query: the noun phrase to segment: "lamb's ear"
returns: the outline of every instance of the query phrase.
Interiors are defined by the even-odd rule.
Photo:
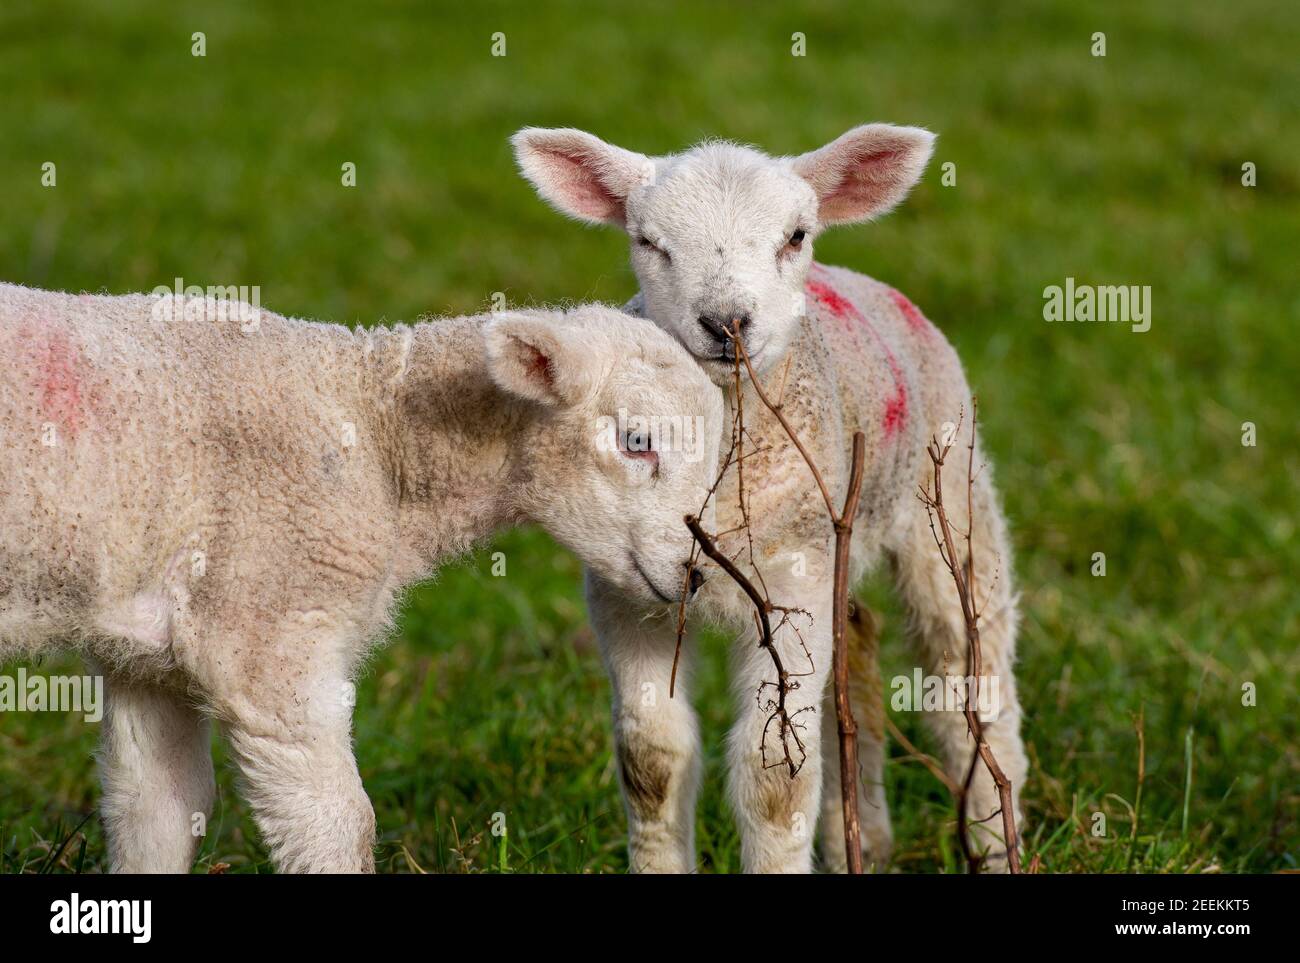
[[[792,169],[812,186],[819,199],[819,220],[826,225],[861,221],[883,214],[900,202],[919,179],[932,152],[935,135],[921,128],[871,124],[853,128],[826,146],[792,159]]]
[[[523,128],[511,138],[519,169],[543,198],[563,213],[591,223],[609,223],[626,226],[626,199],[633,188],[653,178],[654,166],[648,157],[606,143],[593,135],[577,129]]]
[[[579,403],[588,396],[593,386],[594,366],[591,356],[573,334],[547,314],[500,314],[485,325],[484,336],[490,374],[499,387],[518,396],[544,404],[557,407]]]

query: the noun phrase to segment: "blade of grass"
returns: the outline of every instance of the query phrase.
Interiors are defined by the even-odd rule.
[[[38,872],[42,874],[50,873],[57,864],[70,842],[75,837],[94,814],[94,810],[90,810],[81,820],[64,838],[59,846],[44,863]]]

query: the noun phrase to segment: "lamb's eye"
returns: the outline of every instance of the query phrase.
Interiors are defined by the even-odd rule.
[[[657,472],[659,461],[659,455],[651,446],[651,438],[644,433],[629,430],[624,434],[619,447],[620,452],[627,458],[648,463],[652,470]]]
[[[792,234],[788,240],[788,246],[792,249],[797,250],[801,247],[806,235],[802,229],[798,229]]]
[[[666,260],[671,261],[670,255],[661,247],[644,236],[639,236],[636,243],[642,248],[656,252]]]

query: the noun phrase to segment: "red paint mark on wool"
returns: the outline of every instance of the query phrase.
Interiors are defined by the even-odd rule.
[[[887,401],[882,424],[886,437],[890,437],[902,427],[906,420],[908,408],[908,402],[905,385],[900,382],[896,386],[896,394]]]
[[[810,280],[807,285],[807,289],[817,302],[825,306],[832,314],[841,319],[853,318],[857,313],[853,304],[833,289],[830,285],[817,281]]]
[[[886,401],[882,421],[882,425],[886,438],[892,437],[905,423],[908,412],[908,400],[906,386],[900,366],[894,353],[867,316],[861,313],[853,303],[824,281],[810,280],[807,285],[808,291],[836,317],[854,321],[868,330],[887,360],[895,386],[895,393]],[[916,308],[898,292],[892,293],[902,299],[923,324],[929,324]],[[815,263],[812,268],[824,277],[826,269]]]
[[[83,426],[85,411],[83,385],[79,369],[79,354],[76,347],[65,333],[57,330],[47,330],[39,334],[33,346],[34,373],[42,417],[61,426],[74,437]]]
[[[903,315],[910,328],[915,332],[927,334],[932,330],[933,325],[913,303],[903,294],[899,291],[891,288],[888,295]]]

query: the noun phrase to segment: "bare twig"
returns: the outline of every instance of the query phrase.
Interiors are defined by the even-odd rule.
[[[907,753],[909,757],[917,760],[948,789],[955,798],[960,790],[936,759],[917,748],[897,726],[887,714],[884,718],[885,724],[893,738],[900,744]]]
[[[785,762],[793,779],[802,766],[805,756],[796,763],[788,747],[787,735],[792,735],[798,748],[802,753],[803,747],[786,706],[786,694],[800,684],[791,678],[774,643],[770,617],[771,606],[765,597],[733,562],[719,549],[711,536],[704,530],[695,516],[687,515],[685,521],[704,554],[714,561],[745,593],[754,605],[759,628],[759,645],[767,651],[776,668],[778,678],[775,711],[765,727],[769,727],[773,719],[779,720]]]
[[[976,603],[974,554],[971,539],[973,528],[973,490],[976,474],[973,470],[977,409],[973,402],[967,473],[967,526],[963,534],[967,549],[965,564],[958,564],[953,531],[943,499],[942,470],[952,446],[951,439],[942,444],[934,436],[926,449],[933,466],[934,493],[922,487],[918,496],[926,508],[938,550],[954,581],[962,611],[967,644],[966,685],[963,710],[975,747],[970,764],[957,797],[959,841],[971,872],[979,872],[981,857],[970,846],[966,805],[978,762],[982,760],[996,786],[1010,873],[1021,874],[1012,787],[987,741],[978,712],[979,692],[983,670],[979,628],[980,610]],[[960,417],[954,437],[960,432]]]
[[[777,402],[773,402],[764,390],[737,331],[732,334],[731,342],[736,356],[742,360],[758,398],[777,420],[807,465],[824,500],[835,534],[832,610],[833,682],[836,704],[843,818],[848,872],[853,875],[862,873],[859,815],[857,800],[857,725],[853,716],[848,684],[848,657],[845,639],[848,608],[848,576],[852,530],[860,496],[865,456],[865,437],[861,431],[854,434],[849,481],[843,509],[837,513],[828,488],[818,466],[785,416],[782,409],[789,361],[784,372]]]
[[[755,447],[747,452],[740,364],[740,356],[735,356],[733,373],[737,394],[737,402],[733,415],[730,447],[697,515],[693,532],[696,537],[683,587],[689,587],[690,574],[702,551],[716,561],[725,557],[727,574],[744,578],[744,588],[755,605],[755,627],[761,645],[772,659],[777,680],[760,682],[755,693],[759,707],[769,713],[759,742],[763,768],[785,765],[793,779],[806,760],[807,752],[798,732],[805,727],[795,719],[805,711],[813,711],[813,706],[791,713],[786,709],[786,695],[799,686],[796,678],[812,672],[812,657],[793,618],[811,616],[802,609],[776,605],[772,601],[755,556],[744,470],[745,459],[766,451],[768,447]],[[698,522],[732,464],[737,470],[737,500],[741,523],[723,533],[709,536]],[[790,628],[810,663],[809,673],[795,673],[787,670],[773,642],[776,631]],[[743,532],[746,544],[736,553],[747,550],[749,564],[757,584],[744,577],[733,558],[727,556],[716,546],[720,536]],[[676,646],[670,682],[670,697],[675,696],[675,683],[686,626],[687,593],[683,592],[678,614]],[[780,761],[769,765],[767,758],[768,739],[773,722],[777,722],[782,752]],[[773,612],[781,617],[774,627],[771,623]],[[771,688],[776,690],[775,699],[768,693]],[[699,537],[700,532],[707,536],[707,542]]]
[[[820,471],[800,439],[784,415],[781,404],[773,403],[764,391],[755,373],[742,341],[739,337],[732,335],[732,342],[735,346],[739,357],[743,358],[744,364],[756,393],[766,408],[775,416],[790,440],[794,445],[811,471],[826,505],[827,511],[832,520],[838,521],[840,517],[836,512],[831,496]]]
[[[844,828],[849,873],[862,873],[857,790],[857,729],[849,699],[846,630],[848,607],[848,573],[852,528],[859,501],[865,460],[865,439],[860,431],[854,437],[849,482],[842,511],[837,512],[821,472],[782,411],[790,362],[787,358],[776,403],[770,399],[756,375],[739,334],[739,321],[728,333],[733,347],[735,398],[730,450],[699,514],[685,517],[699,550],[717,564],[737,584],[753,604],[759,644],[771,657],[777,677],[775,682],[761,681],[756,694],[760,707],[769,712],[761,738],[760,749],[763,768],[767,768],[767,738],[774,722],[778,728],[782,750],[781,761],[793,779],[807,758],[797,717],[816,708],[809,706],[791,713],[787,708],[787,694],[799,685],[795,674],[788,671],[774,642],[775,631],[788,626],[808,657],[811,672],[812,657],[792,617],[810,615],[802,609],[774,605],[756,559],[745,477],[745,459],[767,448],[756,448],[747,454],[742,363],[760,401],[772,413],[809,468],[824,501],[835,533],[835,558],[832,607],[833,671],[838,727]],[[699,520],[732,464],[737,471],[737,498],[741,521],[726,534],[743,531],[749,566],[755,576],[751,580],[717,544],[718,537],[705,531]],[[679,610],[677,642],[669,691],[672,696],[686,623],[685,592]],[[771,617],[775,612],[782,616],[774,628]],[[768,689],[775,689],[775,696],[765,696]],[[689,587],[690,571],[683,586]]]
[[[835,553],[833,595],[833,668],[839,742],[843,816],[848,869],[850,874],[862,874],[859,816],[857,802],[857,728],[850,701],[848,681],[848,656],[845,638],[848,606],[847,602],[849,557],[853,520],[856,515],[862,480],[865,449],[865,436],[860,431],[854,434],[851,468],[848,491],[842,513],[833,519],[835,534]]]

